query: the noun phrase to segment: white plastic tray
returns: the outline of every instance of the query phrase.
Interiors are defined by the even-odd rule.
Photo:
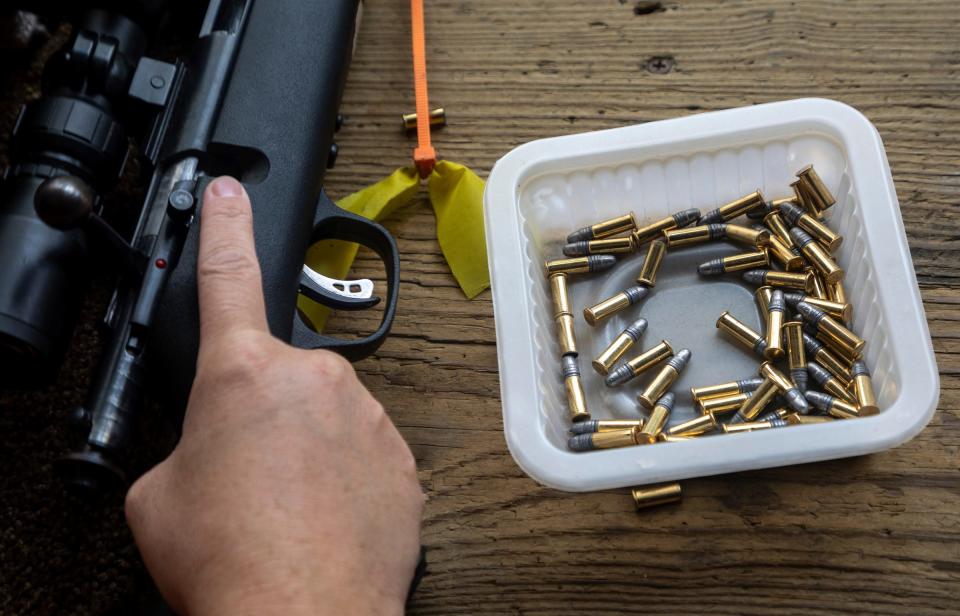
[[[939,397],[938,372],[891,175],[879,134],[864,116],[850,106],[824,99],[802,99],[532,142],[510,151],[492,169],[485,191],[485,221],[497,334],[505,436],[512,455],[522,469],[541,484],[568,491],[597,490],[859,455],[891,448],[915,436],[931,418]],[[566,235],[574,229],[633,210],[642,224],[684,208],[710,209],[761,187],[768,199],[789,195],[794,172],[812,163],[839,201],[829,210],[828,223],[846,238],[836,256],[847,272],[844,284],[854,308],[853,328],[867,340],[865,358],[872,373],[881,413],[873,417],[644,446],[576,453],[566,448],[570,423],[564,394],[548,284],[543,271],[544,259],[559,257]],[[739,250],[721,243],[667,253],[653,292],[644,302],[592,329],[582,320],[582,309],[633,283],[644,253],[623,260],[608,274],[570,278],[581,367],[589,408],[594,418],[637,418],[641,413],[635,400],[642,378],[616,389],[607,389],[589,362],[631,320],[643,315],[651,322],[648,331],[627,357],[666,338],[676,351],[687,346],[693,353],[692,361],[672,390],[679,396],[671,425],[694,416],[688,388],[756,375],[757,360],[723,338],[714,323],[724,309],[760,329],[751,288],[734,275],[708,280],[696,276],[696,263]]]

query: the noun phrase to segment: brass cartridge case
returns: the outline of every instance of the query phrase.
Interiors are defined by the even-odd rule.
[[[822,331],[816,331],[816,339],[823,343],[827,349],[843,362],[850,366],[853,362],[862,357],[862,352],[842,341]]]
[[[564,381],[569,410],[572,421],[577,422],[590,419],[590,415],[587,409],[585,394],[581,379],[579,365],[576,356],[568,355],[562,356],[562,374]]]
[[[639,428],[643,426],[644,419],[626,420],[605,420],[591,419],[572,424],[569,431],[574,434],[585,434],[599,432],[607,432],[626,429]]]
[[[810,403],[818,409],[825,412],[831,416],[840,419],[849,419],[859,417],[858,409],[853,405],[832,395],[811,390],[806,392],[805,395]]]
[[[656,442],[658,436],[662,431],[666,424],[675,402],[675,395],[672,393],[667,393],[657,401],[650,413],[644,425],[637,434],[637,442],[640,444],[651,444]]]
[[[802,256],[794,252],[778,237],[771,235],[768,249],[771,257],[785,269],[789,272],[795,272],[802,271],[805,265],[805,261]]]
[[[812,198],[818,210],[822,211],[827,209],[836,203],[836,200],[811,164],[797,172],[797,176],[806,193]]]
[[[766,341],[762,336],[751,328],[734,317],[728,311],[724,311],[716,323],[716,327],[727,333],[737,342],[745,348],[754,352],[762,357],[766,346]]]
[[[638,286],[630,287],[611,297],[606,299],[591,307],[584,309],[583,313],[585,321],[592,326],[632,305],[638,303],[648,295],[649,291],[646,287]]]
[[[788,197],[782,197],[769,200],[762,206],[754,209],[747,212],[747,217],[754,220],[763,220],[768,214],[778,212],[783,203],[796,203],[796,195]]]
[[[806,258],[821,275],[826,283],[831,284],[842,280],[844,276],[844,271],[833,259],[823,246],[822,246],[800,228],[794,227],[790,232],[792,238]],[[824,297],[827,297],[824,290]]]
[[[811,274],[812,283],[812,288],[808,293],[809,296],[821,299],[827,299],[826,285],[819,271],[811,266],[805,267],[805,271]]]
[[[739,225],[727,224],[725,231],[726,238],[745,245],[760,248],[769,245],[770,233],[768,230],[759,230]]]
[[[802,322],[796,321],[791,321],[784,324],[783,328],[785,340],[790,377],[801,393],[806,391],[808,383],[807,362],[803,338]]]
[[[734,411],[742,407],[745,402],[753,396],[754,391],[747,391],[736,393],[696,400],[701,415],[715,415]]]
[[[446,114],[444,108],[435,108],[429,112],[429,124],[433,127],[439,128],[446,125]],[[404,129],[409,131],[416,130],[417,126],[417,113],[402,114],[402,121]]]
[[[661,432],[657,438],[658,442],[677,442],[694,440],[697,437],[690,436],[670,435],[665,432]]]
[[[800,292],[786,292],[784,295],[787,305],[792,307],[802,301],[807,303],[821,310],[836,319],[844,321],[849,321],[852,315],[852,305],[848,303],[841,303],[829,300],[805,295]]]
[[[567,242],[571,243],[601,239],[627,232],[637,229],[637,223],[634,214],[631,212],[626,214],[602,221],[590,226],[581,228],[568,235]]]
[[[685,227],[694,222],[699,218],[701,212],[697,209],[688,209],[677,212],[670,216],[665,217],[636,230],[633,234],[635,242],[638,247],[660,236],[665,232],[672,229]]]
[[[764,381],[743,404],[733,417],[729,420],[733,424],[753,421],[756,417],[760,415],[766,407],[773,399],[779,391],[777,384],[766,377]]]
[[[782,427],[788,425],[786,421],[781,419],[773,418],[769,420],[761,421],[742,422],[734,424],[723,424],[721,427],[724,433],[730,434]]]
[[[595,432],[578,434],[572,437],[568,441],[568,447],[573,451],[585,451],[633,446],[638,444],[636,438],[638,429],[634,427],[620,429],[602,432]]]
[[[742,393],[755,390],[763,380],[762,378],[754,377],[750,378],[727,382],[719,384],[706,386],[694,387],[690,389],[691,397],[696,401],[705,400],[711,398]]]
[[[795,194],[797,205],[810,216],[820,219],[823,217],[823,213],[817,206],[814,199],[809,194],[799,179],[790,184]]]
[[[756,289],[755,294],[755,299],[759,313],[766,323],[768,315],[770,299],[773,293],[773,287],[767,286],[763,286]]]
[[[767,285],[783,289],[795,289],[808,292],[813,290],[813,275],[809,272],[782,272],[770,270],[763,270],[762,269],[746,271],[741,277],[747,282],[758,286]]]
[[[804,213],[802,209],[793,205],[784,205],[781,209],[780,213],[786,222],[794,226],[794,229],[800,229],[817,241],[820,246],[832,253],[838,249],[842,242],[842,237],[833,231],[814,216]],[[791,228],[791,238],[795,244],[800,245]]]
[[[567,275],[562,273],[549,276],[554,310],[554,318],[557,328],[557,333],[562,355],[577,354],[577,349],[574,328],[574,320],[571,310],[567,285]]]
[[[804,332],[803,337],[805,350],[810,359],[811,359],[827,369],[832,374],[843,382],[851,382],[853,378],[850,367],[842,360],[826,349],[823,343]]]
[[[690,349],[681,349],[665,364],[644,390],[637,398],[639,403],[646,409],[652,409],[654,405],[667,391],[676,380],[689,361],[691,354]]]
[[[853,389],[860,416],[868,416],[877,414],[879,411],[873,388],[871,376],[865,363],[861,360],[854,362],[851,372],[853,376]]]
[[[605,381],[606,385],[610,387],[621,385],[650,369],[673,354],[673,350],[666,340],[662,340],[659,344],[644,352],[625,363],[620,365],[609,374]]]
[[[765,225],[771,232],[773,236],[777,238],[789,249],[795,247],[789,233],[789,229],[783,219],[778,212],[772,212],[766,215],[763,220]]]
[[[654,487],[636,488],[631,491],[634,502],[637,510],[670,503],[681,501],[682,491],[679,483],[674,483]]]
[[[824,368],[815,362],[808,362],[808,372],[824,391],[853,404],[857,402],[856,398],[849,390],[849,383],[839,380]]]
[[[663,258],[666,251],[666,243],[660,239],[656,239],[650,243],[639,275],[636,280],[637,284],[645,285],[652,288],[655,284],[657,273],[662,263]]]
[[[763,363],[760,368],[760,374],[774,383],[791,410],[804,414],[808,414],[810,410],[809,404],[801,392],[797,389],[796,385],[768,361]]]
[[[834,417],[827,415],[802,415],[795,413],[793,413],[784,418],[789,424],[794,425],[814,424],[821,423],[827,423],[835,420]]]
[[[611,343],[592,363],[592,365],[596,372],[604,376],[608,374],[611,367],[623,356],[642,335],[647,329],[648,323],[646,319],[640,318],[631,324],[618,335]]]
[[[765,200],[760,190],[758,190],[721,206],[703,215],[698,222],[698,224],[705,224],[724,223],[757,208],[763,207]]]
[[[768,306],[766,336],[766,347],[764,351],[764,357],[771,360],[776,360],[782,358],[785,354],[783,342],[783,334],[782,330],[783,324],[786,320],[786,303],[784,299],[782,290],[778,289],[772,291]]]
[[[835,340],[841,347],[851,349],[855,354],[855,358],[859,358],[865,345],[865,341],[832,317],[808,303],[804,302],[798,302],[797,309],[804,319],[816,327],[816,332],[825,334],[830,340]]]
[[[636,252],[636,246],[632,236],[624,236],[568,243],[563,248],[563,254],[568,257],[575,257],[587,255],[602,254],[631,254]]]
[[[773,419],[780,419],[787,420],[788,417],[797,413],[784,407],[782,407],[771,411],[764,413],[757,418],[758,421],[767,421]]]
[[[726,235],[726,229],[724,224],[712,224],[683,228],[677,228],[664,231],[663,235],[667,248],[676,248],[701,244],[712,240],[723,239]]]
[[[593,273],[607,270],[617,263],[616,257],[612,255],[590,255],[586,256],[551,260],[545,262],[547,276],[558,273],[572,274]]]
[[[827,286],[828,299],[839,304],[849,304],[849,300],[841,280]]]
[[[769,254],[766,249],[762,249],[719,258],[713,259],[698,266],[698,273],[702,275],[714,275],[739,271],[750,269],[769,267]]]
[[[717,428],[718,423],[714,415],[710,414],[704,414],[670,428],[665,432],[672,436],[696,436],[713,431]]]

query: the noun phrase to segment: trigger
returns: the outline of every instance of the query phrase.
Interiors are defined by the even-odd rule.
[[[380,298],[373,295],[374,284],[370,279],[350,280],[339,280],[325,276],[304,265],[301,272],[299,282],[299,292],[314,301],[331,308],[343,310],[358,310],[372,307],[380,303]]]

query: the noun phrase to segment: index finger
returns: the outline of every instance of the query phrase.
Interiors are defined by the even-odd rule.
[[[252,210],[248,196],[241,183],[228,176],[222,176],[210,183],[205,190],[200,216],[199,245],[197,272],[201,342],[209,343],[242,330],[267,331],[267,326],[260,269],[255,250]]]

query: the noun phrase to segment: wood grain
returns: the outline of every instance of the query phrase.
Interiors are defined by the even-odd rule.
[[[446,107],[450,125],[433,136],[440,156],[467,164],[483,175],[511,148],[529,140],[790,98],[822,95],[852,104],[875,122],[887,148],[941,372],[941,407],[925,431],[898,449],[866,457],[685,481],[683,503],[636,514],[626,490],[572,496],[541,487],[525,476],[508,454],[502,432],[495,336],[489,292],[466,301],[446,268],[435,239],[433,213],[420,201],[387,222],[403,253],[401,300],[393,334],[376,356],[356,365],[362,379],[385,404],[417,457],[427,503],[422,539],[429,548],[429,572],[409,609],[411,614],[837,614],[960,614],[960,205],[960,15],[954,2],[729,0],[723,1],[436,0],[426,3],[428,67],[432,103]],[[102,520],[89,510],[51,534],[31,517],[33,503],[8,502],[1,513],[0,610],[4,613],[101,613],[141,570],[118,515]],[[413,109],[408,8],[405,2],[368,0],[343,105],[346,122],[338,137],[342,152],[326,186],[333,197],[345,196],[409,162],[415,140],[400,131],[400,114]],[[55,393],[4,399],[4,444],[32,437],[39,448],[3,481],[2,494],[13,494],[20,482],[43,482],[65,438],[54,430],[69,402],[80,399],[96,345],[93,311],[86,311],[77,353]],[[372,322],[340,318],[330,324],[344,332],[363,328]],[[22,407],[44,409],[29,421],[11,412]]]
[[[404,266],[400,308],[393,335],[376,357],[357,365],[363,379],[385,403],[415,452],[428,501],[423,537],[430,550],[430,571],[412,605],[412,614],[827,613],[927,614],[957,613],[960,588],[960,310],[960,164],[960,20],[952,3],[862,2],[523,2],[490,0],[428,3],[426,17],[432,103],[446,107],[450,124],[433,138],[439,154],[485,173],[507,150],[531,139],[613,127],[736,106],[807,96],[833,97],[859,108],[879,127],[890,160],[942,375],[941,408],[925,432],[903,447],[868,457],[685,481],[683,504],[637,514],[625,490],[574,496],[543,488],[527,478],[511,459],[502,437],[494,331],[488,292],[466,302],[446,269],[433,236],[434,218],[424,202],[387,222],[399,240]],[[341,158],[327,180],[331,195],[342,196],[375,180],[408,160],[415,141],[399,131],[399,114],[412,108],[406,7],[401,3],[369,2],[343,105],[348,120],[339,137]],[[348,331],[370,324],[332,323]]]

